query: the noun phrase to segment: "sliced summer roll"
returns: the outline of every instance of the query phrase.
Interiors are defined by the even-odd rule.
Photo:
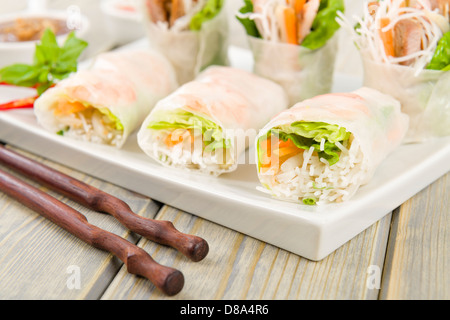
[[[38,122],[42,127],[51,132],[69,138],[121,148],[130,134],[139,128],[145,118],[159,100],[173,92],[177,87],[176,75],[170,63],[160,53],[144,50],[134,50],[101,54],[96,60],[92,68],[85,70],[81,70],[45,92],[35,103],[34,110]]]
[[[245,150],[249,143],[245,143],[246,137],[253,135],[252,141],[258,132],[272,117],[288,107],[287,97],[281,86],[270,81],[243,70],[229,67],[212,66],[200,74],[197,79],[184,85],[167,97],[159,102],[144,122],[138,134],[138,142],[143,151],[158,162],[164,165],[217,176],[223,173],[234,171],[238,165],[238,157]]]
[[[258,188],[280,199],[310,205],[343,202],[349,200],[361,186],[369,182],[380,163],[396,148],[401,144],[408,129],[409,117],[401,112],[400,104],[396,99],[372,89],[364,87],[351,93],[338,93],[322,95],[299,103],[275,117],[263,128],[256,140],[257,165],[258,175],[263,188]]]

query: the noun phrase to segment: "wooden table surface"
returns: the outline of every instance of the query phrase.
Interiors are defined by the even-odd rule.
[[[0,192],[0,299],[58,299],[113,300],[117,299],[156,300],[255,300],[350,299],[354,300],[391,299],[450,299],[450,257],[449,174],[442,177],[321,261],[314,262],[227,228],[129,191],[117,186],[26,152],[13,146],[8,146],[13,149],[116,196],[127,202],[136,213],[146,217],[172,221],[179,231],[200,236],[208,241],[210,248],[208,256],[200,262],[192,262],[173,249],[153,243],[127,230],[110,216],[91,211],[59,195],[48,192],[85,215],[91,223],[125,238],[141,247],[160,263],[180,270],[185,275],[185,286],[179,294],[173,297],[166,297],[147,280],[130,274],[119,260],[110,254],[91,247],[19,203]],[[53,0],[62,8],[72,2],[86,6],[96,2],[81,0],[77,1]]]
[[[0,192],[0,299],[48,299],[161,300],[165,299],[186,300],[308,300],[349,299],[353,300],[392,299],[450,299],[450,263],[449,174],[445,175],[321,261],[314,262],[232,230],[79,172],[14,147],[8,146],[14,150],[114,195],[127,202],[136,213],[145,217],[172,221],[179,231],[199,236],[208,241],[210,248],[208,256],[200,262],[192,262],[172,248],[156,244],[130,232],[110,216],[95,212],[54,193],[49,193],[84,214],[92,224],[124,237],[145,250],[158,262],[179,269],[185,276],[185,286],[177,296],[167,297],[148,280],[128,273],[122,262],[110,254],[91,247],[19,203]]]

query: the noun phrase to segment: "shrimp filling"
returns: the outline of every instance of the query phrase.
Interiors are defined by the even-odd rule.
[[[179,109],[175,111],[155,113],[153,120],[147,126],[151,131],[152,150],[156,158],[167,165],[201,171],[214,174],[223,170],[227,170],[235,164],[235,156],[233,152],[232,139],[227,138],[221,127],[211,120],[206,117],[198,115]]]
[[[72,100],[62,97],[56,101],[52,107],[53,113],[58,120],[57,129],[57,134],[77,139],[101,144],[105,144],[115,146],[119,145],[123,136],[123,126],[119,119],[112,114],[108,109],[100,107],[94,107],[88,103]]]
[[[295,123],[274,128],[258,140],[258,169],[261,182],[265,189],[260,188],[260,190],[280,198],[296,202],[300,201],[308,205],[345,201],[353,195],[363,180],[367,169],[359,144],[352,134],[341,127],[320,122],[295,122]]]

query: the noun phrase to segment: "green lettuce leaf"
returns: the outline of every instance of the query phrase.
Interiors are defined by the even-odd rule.
[[[301,45],[312,50],[315,50],[325,45],[327,41],[331,38],[340,27],[339,23],[336,20],[338,11],[344,13],[345,7],[344,0],[321,0],[319,10],[317,15],[313,22],[312,29],[311,33],[306,36]]]
[[[450,69],[450,31],[443,35],[443,36],[439,41],[435,52],[429,64],[425,69],[449,71]]]
[[[337,142],[343,143],[350,138],[351,134],[341,127],[334,125],[321,122],[295,122],[290,125],[284,125],[270,130],[267,136],[261,137],[260,141],[267,139],[271,135],[275,135],[281,140],[286,141],[290,139],[298,148],[308,150],[313,146],[320,158],[326,159],[330,165],[330,166],[335,164],[339,161],[340,153],[340,149],[334,144]],[[262,161],[262,154],[258,143],[258,153],[260,164]],[[321,143],[322,139],[325,139],[324,150],[321,152]]]
[[[208,0],[202,10],[201,10],[193,16],[190,22],[190,30],[194,30],[196,31],[200,30],[204,22],[208,21],[214,18],[219,13],[223,6],[224,2],[224,0]]]
[[[116,130],[123,131],[124,129],[124,127],[122,123],[109,109],[105,108],[98,108],[99,112],[100,112],[104,115],[113,123]]]
[[[252,19],[246,18],[241,18],[237,16],[236,18],[239,20],[244,27],[248,35],[251,36],[258,38],[262,38],[261,37],[260,33],[255,23]],[[253,4],[251,0],[244,0],[244,6],[238,11],[243,14],[248,13],[252,13],[253,11]]]
[[[222,147],[224,149],[231,148],[231,141],[227,139],[224,139],[223,131],[214,121],[186,111],[181,109],[176,110],[161,112],[155,115],[155,120],[150,122],[147,127],[148,129],[157,130],[173,130],[178,129],[195,130],[193,131],[200,130],[202,133],[206,152],[211,152]]]

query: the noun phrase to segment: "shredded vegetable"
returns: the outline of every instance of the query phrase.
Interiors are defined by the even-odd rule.
[[[237,14],[237,18],[243,25],[248,35],[264,39],[269,41],[285,43],[297,45],[302,45],[310,49],[317,49],[323,46],[334,34],[341,27],[336,21],[338,11],[344,12],[344,0],[244,0],[244,5]]]

